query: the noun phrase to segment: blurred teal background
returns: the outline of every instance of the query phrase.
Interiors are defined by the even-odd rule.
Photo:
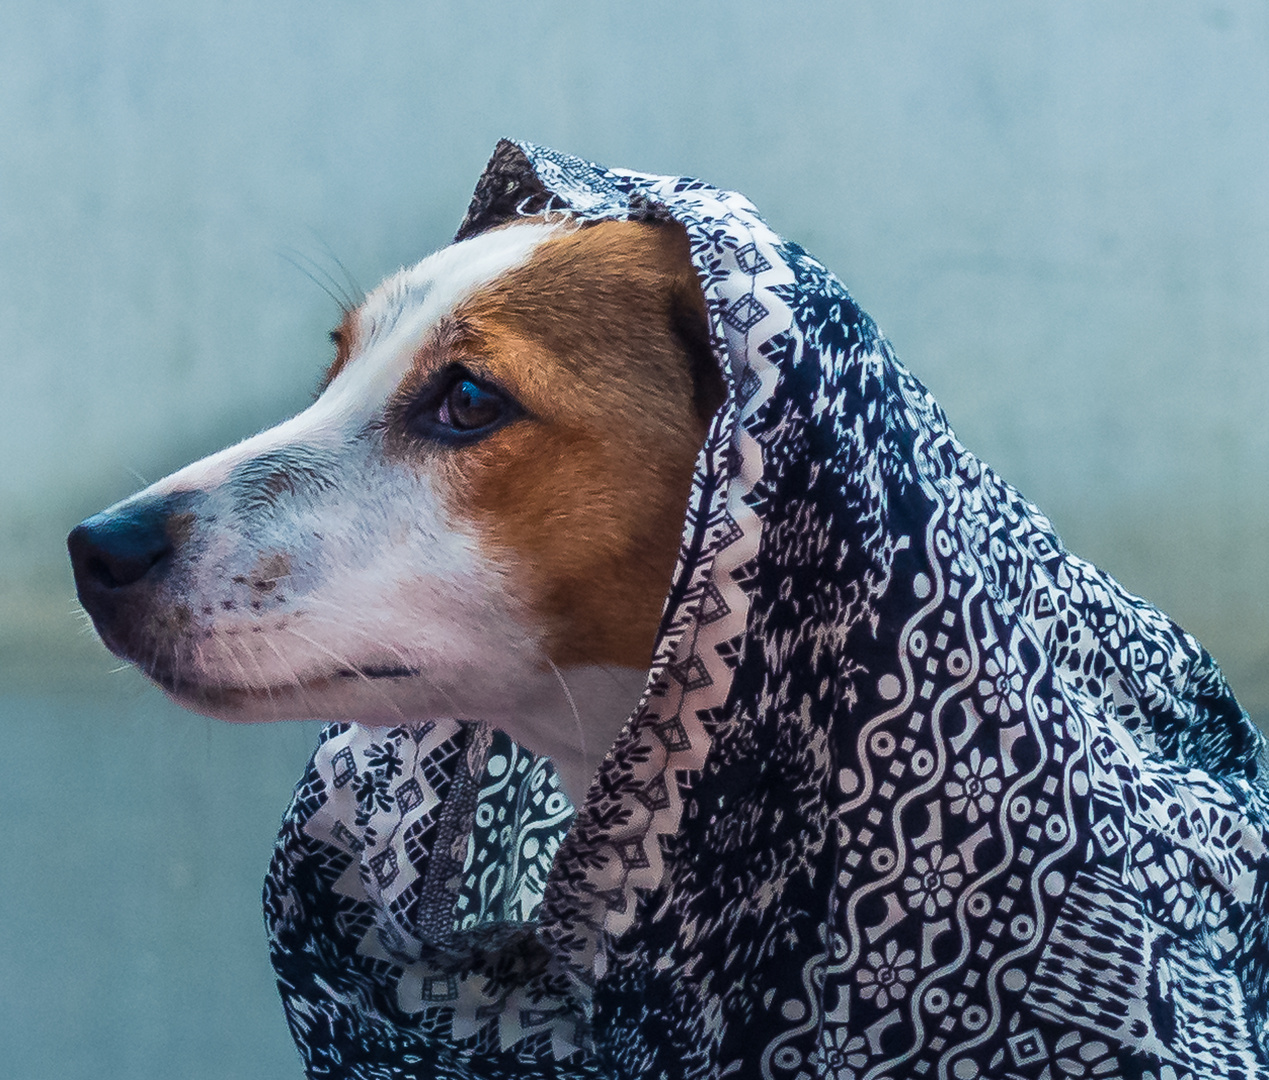
[[[1252,715],[1269,720],[1269,9],[1264,2],[992,2],[464,3],[16,0],[0,8],[0,592],[0,1071],[15,1078],[297,1078],[301,1075],[270,980],[258,893],[277,822],[315,738],[314,725],[232,728],[181,712],[107,655],[77,620],[62,538],[76,521],[152,479],[305,406],[327,358],[336,305],[291,262],[309,263],[367,286],[448,240],[498,136],[524,137],[615,165],[700,176],[747,193],[775,226],[835,269],[946,408],[963,439],[1049,512],[1070,546],[1163,606],[1213,650]]]

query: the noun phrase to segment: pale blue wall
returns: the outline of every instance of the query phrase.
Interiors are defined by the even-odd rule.
[[[1269,10],[1263,2],[877,2],[510,4],[396,2],[17,2],[0,5],[0,661],[0,731],[21,753],[22,784],[0,788],[0,836],[0,1014],[0,1061],[22,1061],[24,1077],[276,1076],[291,1060],[268,982],[255,891],[275,824],[311,736],[300,729],[243,732],[183,716],[131,681],[75,625],[61,539],[72,522],[155,476],[302,407],[326,359],[335,306],[286,259],[341,260],[363,285],[447,240],[494,141],[506,133],[641,170],[695,173],[748,193],[774,224],[834,267],[944,404],[963,438],[1051,513],[1070,544],[1163,605],[1210,645],[1250,709],[1269,717]],[[188,880],[164,862],[172,834],[188,848]],[[247,765],[255,771],[249,798],[229,797]],[[170,797],[176,766],[190,798]],[[231,1049],[237,1030],[259,1057]]]

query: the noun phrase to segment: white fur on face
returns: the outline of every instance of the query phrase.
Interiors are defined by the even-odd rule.
[[[140,494],[191,490],[206,491],[223,482],[235,464],[285,445],[332,446],[350,438],[379,414],[411,365],[413,355],[432,327],[467,298],[526,261],[538,245],[559,231],[562,226],[527,223],[481,235],[444,249],[385,280],[365,301],[358,312],[357,353],[310,408],[277,426],[178,471]]]
[[[387,457],[375,427],[430,330],[462,301],[523,262],[561,226],[521,224],[458,243],[391,277],[370,296],[358,313],[355,353],[312,407],[274,428],[189,466],[134,497],[175,496],[188,500],[188,528],[155,595],[151,653],[130,656],[185,705],[228,719],[322,718],[396,724],[449,716],[493,722],[537,751],[556,755],[575,798],[602,752],[642,690],[642,672],[592,677],[570,672],[577,709],[605,717],[588,750],[571,702],[539,647],[540,630],[506,588],[507,567],[482,548],[474,527],[451,511],[440,476]]]

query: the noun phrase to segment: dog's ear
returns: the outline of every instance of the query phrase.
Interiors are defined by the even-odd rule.
[[[727,397],[726,386],[711,344],[706,311],[699,284],[694,275],[676,289],[671,301],[671,320],[672,328],[684,347],[693,388],[693,404],[700,418],[707,423]]]
[[[693,388],[693,404],[700,418],[707,423],[727,398],[727,387],[712,347],[705,299],[691,260],[686,230],[679,223],[671,223],[665,227],[677,229],[681,237],[681,266],[672,286],[669,313],[672,329],[684,348]]]

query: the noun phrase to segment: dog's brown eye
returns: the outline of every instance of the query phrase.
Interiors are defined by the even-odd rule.
[[[523,408],[502,389],[473,375],[460,365],[453,365],[436,379],[416,400],[405,420],[413,435],[444,444],[461,445],[476,441],[490,434],[504,425],[525,415]]]
[[[490,427],[503,418],[506,402],[501,395],[469,379],[462,379],[455,383],[441,403],[437,420],[459,432],[470,433]]]

